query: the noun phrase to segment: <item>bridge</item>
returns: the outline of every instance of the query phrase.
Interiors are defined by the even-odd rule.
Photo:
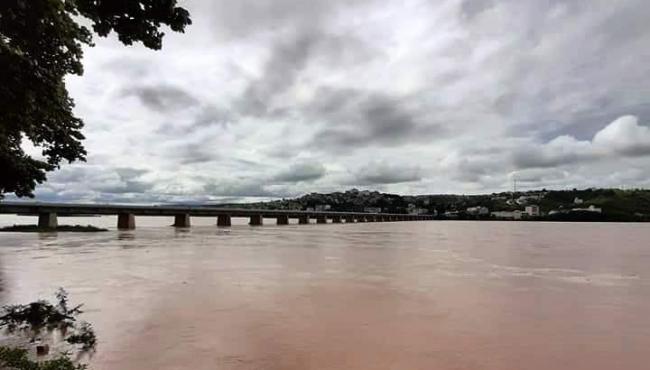
[[[297,219],[299,224],[309,224],[313,218],[317,224],[336,223],[385,222],[406,221],[420,221],[434,219],[429,215],[395,214],[385,213],[341,212],[319,211],[249,209],[199,206],[148,205],[87,204],[26,202],[0,202],[0,214],[38,215],[38,226],[44,228],[57,228],[57,215],[76,216],[117,215],[117,229],[135,229],[135,216],[160,216],[173,217],[174,221],[173,226],[180,227],[191,227],[190,217],[216,217],[216,226],[229,227],[233,217],[249,218],[249,226],[262,226],[265,218],[274,219],[278,225],[288,225],[290,219]]]

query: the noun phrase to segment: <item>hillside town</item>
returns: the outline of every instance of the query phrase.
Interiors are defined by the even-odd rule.
[[[218,206],[269,209],[282,209],[316,211],[348,211],[374,213],[386,212],[393,213],[432,215],[439,219],[511,220],[596,221],[650,221],[650,191],[644,190],[599,189],[547,190],[496,193],[481,195],[457,195],[449,194],[406,196],[367,190],[350,189],[346,191],[323,194],[319,193],[312,193],[293,199],[284,199],[265,202],[241,204],[222,204]]]

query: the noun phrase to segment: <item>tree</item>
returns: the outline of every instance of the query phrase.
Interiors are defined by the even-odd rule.
[[[163,24],[178,32],[182,32],[191,22],[188,11],[176,5],[176,0],[0,0],[0,198],[6,193],[32,197],[35,186],[46,180],[46,172],[58,169],[62,161],[84,161],[86,152],[82,144],[84,137],[81,132],[83,121],[72,113],[74,103],[66,89],[64,78],[67,74],[83,75],[82,63],[83,45],[93,46],[92,40],[93,34],[84,24],[90,24],[97,35],[104,37],[114,31],[125,46],[141,41],[147,49],[161,49],[164,33],[160,29]],[[20,147],[24,140],[29,140],[36,146],[42,149],[43,159],[32,158]]]

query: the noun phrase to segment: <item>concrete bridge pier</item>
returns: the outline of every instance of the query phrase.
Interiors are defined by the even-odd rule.
[[[47,212],[45,213],[39,213],[38,223],[38,227],[41,228],[55,229],[58,226],[57,215],[56,213]]]
[[[354,223],[355,221],[354,217],[350,215],[346,216],[345,217],[345,222],[348,223]]]
[[[118,219],[117,228],[119,229],[130,230],[135,229],[135,215],[131,213],[118,213]]]
[[[190,227],[190,215],[188,214],[178,214],[176,215],[175,215],[173,227]]]
[[[309,216],[299,216],[298,219],[298,223],[301,224],[309,224],[310,222]]]
[[[231,227],[231,216],[229,215],[218,215],[217,218],[217,226],[220,227]]]
[[[316,218],[316,223],[319,224],[325,224],[327,223],[327,219],[326,216],[322,215],[318,215]]]
[[[260,214],[256,215],[251,215],[250,218],[249,225],[252,226],[262,226],[263,224],[263,216]]]
[[[365,223],[366,221],[366,217],[364,216],[357,216],[356,218],[356,222],[361,223]]]
[[[333,216],[332,219],[332,223],[342,223],[342,219],[341,216]]]
[[[277,225],[288,225],[289,223],[289,219],[287,215],[280,215],[276,217],[277,223]]]

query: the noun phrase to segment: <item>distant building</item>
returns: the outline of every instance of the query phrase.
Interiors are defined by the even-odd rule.
[[[331,209],[331,205],[327,204],[323,204],[319,205],[315,205],[314,210],[315,211],[327,211]]]
[[[459,214],[458,211],[447,211],[444,213],[444,217],[449,218],[458,218]]]
[[[529,205],[525,207],[525,212],[528,216],[532,217],[536,217],[541,215],[539,206],[537,205]]]
[[[411,204],[408,205],[407,210],[408,214],[419,215],[428,213],[428,209],[422,208],[417,207],[416,205],[411,203]]]
[[[365,207],[364,210],[365,213],[381,213],[382,209],[381,207]]]
[[[507,219],[520,220],[522,217],[522,211],[518,210],[514,210],[516,211],[496,211],[491,213],[492,216],[499,219]]]
[[[578,197],[575,197],[573,202],[575,203],[573,204],[583,204],[584,200]]]
[[[477,216],[481,216],[488,215],[490,210],[486,207],[481,206],[477,206],[475,207],[470,207],[466,209],[467,214]]]
[[[595,207],[594,205],[590,205],[589,207],[585,208],[573,208],[572,211],[584,211],[589,212],[602,213],[602,208]]]

